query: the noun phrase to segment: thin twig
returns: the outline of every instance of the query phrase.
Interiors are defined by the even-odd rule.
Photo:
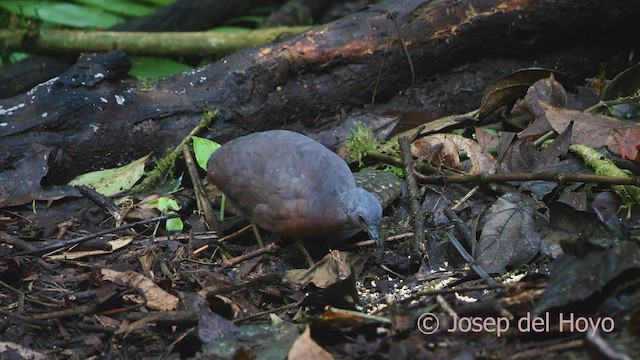
[[[417,173],[416,175],[422,183],[444,185],[448,183],[469,183],[482,184],[517,181],[531,181],[538,180],[555,182],[561,184],[576,182],[590,183],[612,185],[629,185],[640,186],[640,177],[619,177],[603,176],[587,174],[576,174],[568,173],[564,174],[542,173],[510,173],[490,174],[486,173],[473,175],[432,175],[428,176]]]
[[[420,249],[420,253],[425,253],[424,248],[425,248],[424,223],[424,213],[420,205],[420,192],[417,184],[413,163],[413,158],[410,150],[409,137],[403,137],[398,140],[403,158],[405,172],[410,198],[410,203],[414,226],[414,244],[413,248],[417,250]]]
[[[123,217],[118,207],[112,200],[96,191],[96,190],[84,185],[74,186],[85,198],[89,200],[97,206],[108,212],[116,221],[117,226],[123,222]]]
[[[454,293],[465,293],[475,291],[481,291],[495,289],[513,289],[526,288],[543,289],[547,287],[540,285],[540,286],[523,283],[511,283],[503,284],[498,283],[494,284],[488,284],[469,286],[464,286],[448,288],[420,291],[413,294],[402,301],[408,302],[413,301],[422,297]]]
[[[238,281],[228,286],[218,287],[211,290],[207,290],[204,296],[206,298],[211,298],[217,295],[227,295],[235,293],[239,291],[244,291],[250,289],[261,288],[265,286],[271,286],[282,282],[283,273],[273,272],[251,278]]]
[[[463,204],[481,188],[477,185],[473,188],[453,205],[450,210],[457,211],[459,207]]]
[[[210,230],[218,230],[218,224],[214,212],[210,202],[206,195],[197,167],[188,145],[184,144],[182,148],[182,152],[189,175],[194,188],[194,193],[198,210],[204,214],[206,224]]]
[[[267,253],[272,253],[278,250],[279,246],[269,242],[266,246],[234,258],[230,259],[224,261],[224,267],[230,267],[247,260],[256,257],[263,255]]]
[[[127,229],[137,226],[155,222],[158,222],[180,216],[177,214],[169,214],[128,224],[112,228],[99,231],[95,233],[91,234],[67,241],[40,248],[25,251],[17,253],[16,256],[33,255],[38,255],[70,246],[76,245],[97,237]]]
[[[247,230],[252,228],[252,225],[250,224],[238,230],[233,233],[223,237],[217,240],[215,240],[215,244],[219,246],[222,246],[224,242],[225,242],[230,239],[241,234]],[[210,245],[211,244],[206,244],[201,247],[197,249],[193,252],[194,255],[203,251],[207,249]]]

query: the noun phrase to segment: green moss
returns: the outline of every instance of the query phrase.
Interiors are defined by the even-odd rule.
[[[361,160],[366,156],[368,152],[374,151],[378,148],[378,143],[373,135],[371,127],[368,126],[359,122],[355,122],[355,129],[352,129],[345,141],[345,145],[348,153],[347,160],[352,161],[357,161],[361,168],[364,164]]]
[[[213,121],[217,116],[219,112],[216,108],[213,109],[205,110],[203,117],[199,124],[174,148],[168,151],[166,155],[160,159],[156,161],[156,165],[152,171],[148,173],[141,183],[134,187],[134,192],[138,193],[151,190],[164,179],[172,176],[176,162],[182,154],[182,146],[192,139],[190,137],[199,133],[210,126]]]

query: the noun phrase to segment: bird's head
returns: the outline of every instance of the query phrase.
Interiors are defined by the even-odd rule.
[[[355,190],[350,192],[346,198],[346,213],[350,222],[353,226],[361,229],[367,232],[371,238],[375,240],[378,247],[382,247],[384,241],[379,238],[378,227],[382,217],[382,208],[380,202],[369,192],[361,188],[356,188]]]

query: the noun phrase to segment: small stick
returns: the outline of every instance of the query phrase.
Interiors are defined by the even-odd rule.
[[[231,238],[235,237],[235,236],[239,235],[252,227],[252,225],[248,225],[233,233],[223,237],[217,240],[215,244],[220,245]],[[201,247],[197,249],[193,252],[194,255],[205,250],[209,247],[209,244],[206,244]]]
[[[427,176],[419,173],[415,173],[421,183],[443,185],[449,183],[469,183],[482,184],[517,181],[530,181],[535,180],[552,181],[561,184],[576,182],[615,185],[631,185],[640,186],[640,177],[626,177],[620,176],[616,177],[585,174],[579,174],[567,173],[563,174],[543,173],[507,173],[491,174],[485,173],[473,175],[433,175]]]
[[[95,233],[67,241],[40,248],[25,251],[15,254],[16,256],[31,255],[37,255],[60,249],[66,247],[76,245],[97,237],[137,226],[169,219],[180,216],[177,214],[168,214],[165,215],[128,224],[112,228],[99,231]]]
[[[191,181],[194,187],[194,194],[196,198],[196,203],[198,208],[204,215],[207,226],[212,230],[216,230],[218,227],[213,209],[207,197],[200,177],[198,173],[198,169],[195,162],[188,145],[184,143],[182,150],[183,155]]]
[[[224,267],[230,267],[247,260],[253,258],[263,255],[267,253],[271,253],[277,251],[280,247],[272,243],[268,243],[266,246],[250,252],[234,258],[230,259],[224,261]]]
[[[403,159],[405,173],[410,196],[410,204],[413,217],[414,227],[414,248],[424,250],[425,246],[424,225],[424,213],[420,205],[420,191],[419,191],[415,175],[413,157],[410,150],[409,137],[402,137],[398,139]],[[420,252],[425,253],[425,251]]]

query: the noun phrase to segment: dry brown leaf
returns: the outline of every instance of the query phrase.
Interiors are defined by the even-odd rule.
[[[319,288],[326,288],[334,284],[349,278],[352,273],[357,277],[362,270],[365,260],[361,257],[351,253],[342,251],[332,251],[318,262],[320,264],[312,270],[304,269],[297,269],[286,271],[285,276],[289,282],[296,287],[303,287],[310,283],[312,283]]]
[[[540,102],[547,103],[557,107],[565,107],[567,100],[567,94],[563,86],[558,81],[554,80],[553,73],[550,77],[536,81],[527,91],[527,93],[524,98],[525,104],[530,113],[534,115],[537,118],[542,116],[544,112],[544,108],[541,107]]]
[[[496,173],[496,162],[493,156],[484,149],[475,141],[459,135],[449,134],[433,134],[418,139],[411,144],[411,151],[414,157],[424,156],[432,148],[441,144],[443,145],[440,151],[430,156],[429,160],[436,165],[441,165],[450,168],[459,170],[471,175],[483,173]],[[471,163],[471,167],[467,170],[463,169],[460,160],[460,153],[465,152]]]
[[[581,111],[557,108],[542,102],[540,104],[544,111],[544,116],[548,121],[557,133],[562,133],[573,120],[574,124],[571,141],[574,144],[582,144],[594,148],[606,146],[614,152],[617,148],[617,143],[614,137],[615,132],[625,129],[638,128],[637,124],[616,119],[612,117],[581,112]]]
[[[519,196],[507,194],[499,198],[488,210],[483,216],[484,225],[474,251],[474,255],[477,262],[484,270],[490,273],[502,273],[507,266],[521,266],[533,258],[539,251],[542,237],[541,229],[547,222],[539,220],[543,217],[531,206]]]
[[[499,146],[500,138],[499,136],[495,136],[489,133],[483,129],[479,127],[475,127],[475,133],[478,144],[483,148],[488,151]]]
[[[156,285],[153,281],[134,271],[119,272],[109,269],[101,269],[102,279],[114,282],[117,280],[137,288],[145,294],[147,301],[147,308],[157,311],[167,311],[176,309],[179,299],[176,297],[168,293]]]
[[[632,129],[627,129],[623,131],[614,133],[614,137],[618,144],[618,150],[622,157],[629,160],[636,162],[640,162],[640,155],[639,151],[640,143],[640,128],[634,128]]]
[[[288,356],[288,360],[299,360],[314,359],[327,360],[334,359],[332,355],[321,347],[311,338],[309,325],[307,325],[303,333],[296,339],[289,351]]]

